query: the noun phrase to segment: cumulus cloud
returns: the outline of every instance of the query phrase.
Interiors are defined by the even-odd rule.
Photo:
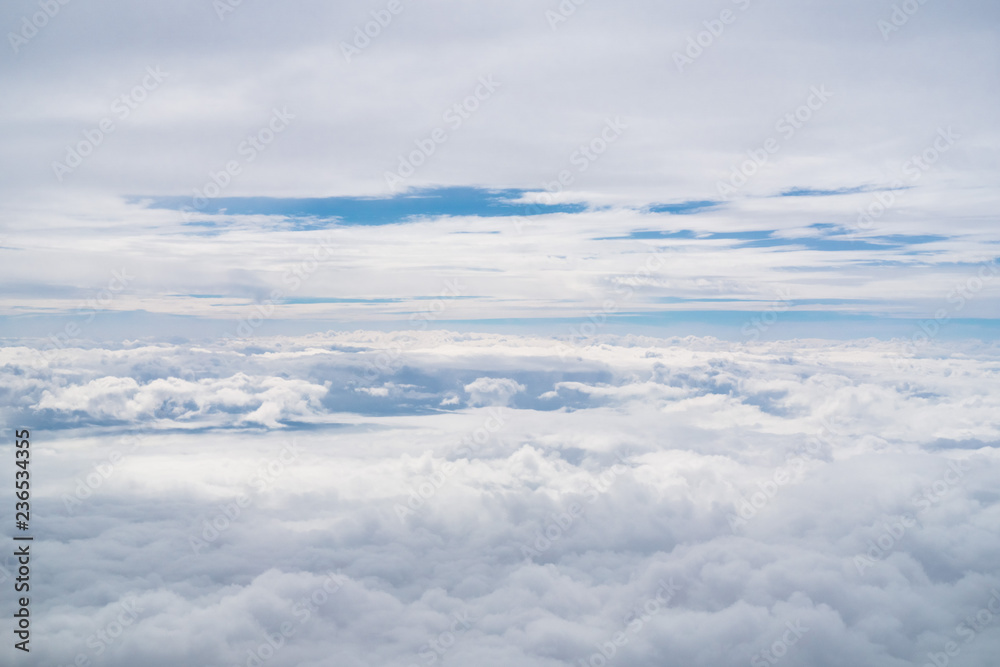
[[[238,373],[232,377],[205,379],[194,382],[177,378],[157,379],[141,385],[131,377],[103,377],[82,384],[44,391],[34,409],[73,414],[84,420],[132,422],[155,419],[178,423],[189,422],[210,415],[225,417],[230,414],[230,421],[239,424],[250,422],[273,427],[279,426],[279,420],[314,417],[322,397],[328,392],[326,388],[301,380],[289,380],[278,377],[253,377]]]
[[[565,340],[467,333],[333,333],[198,346],[170,345],[64,351],[47,357],[29,346],[2,348],[3,362],[28,394],[4,416],[35,431],[38,512],[48,519],[36,542],[48,563],[35,604],[37,643],[29,664],[68,664],[81,654],[105,664],[306,665],[420,665],[434,661],[539,666],[591,664],[650,665],[798,664],[816,666],[925,664],[955,642],[963,664],[987,667],[999,647],[990,605],[1000,605],[995,485],[998,441],[995,345],[964,343],[939,352],[902,353],[898,343],[799,341],[735,346],[712,339],[613,338],[584,342],[565,354]],[[397,363],[371,379],[369,360],[394,349]],[[92,414],[91,431],[78,429],[80,414]]]
[[[507,378],[481,377],[464,386],[464,390],[470,395],[470,405],[476,406],[491,405],[507,405],[512,397],[517,393],[525,391],[525,386],[518,383],[514,380]]]

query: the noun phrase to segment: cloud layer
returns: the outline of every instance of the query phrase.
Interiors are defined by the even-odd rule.
[[[995,77],[997,8],[986,0],[917,3],[914,15],[894,15],[897,2],[852,0],[821,8],[794,2],[727,1],[711,6],[674,1],[628,0],[612,4],[512,1],[483,3],[474,12],[457,0],[399,4],[402,11],[386,20],[387,2],[331,4],[305,0],[274,6],[244,1],[232,12],[191,0],[155,9],[155,19],[126,1],[114,0],[87,7],[67,2],[26,44],[5,46],[0,64],[15,104],[0,109],[8,167],[1,182],[13,192],[36,190],[191,196],[234,160],[241,165],[226,194],[307,196],[387,193],[386,175],[439,128],[447,135],[406,184],[488,185],[538,188],[566,170],[574,176],[568,190],[615,198],[715,198],[718,182],[773,137],[781,146],[748,187],[750,192],[780,192],[794,187],[831,189],[888,183],[901,176],[898,166],[933,142],[939,127],[951,125],[964,138],[946,168],[924,177],[971,193],[995,181],[995,89],[981,84]],[[82,164],[58,182],[52,166],[107,119],[113,126]],[[580,153],[615,116],[627,120],[628,128],[597,161]],[[14,34],[40,9],[36,2],[22,0],[4,5],[0,24]],[[286,129],[260,148],[240,147],[267,127],[275,107],[294,116]],[[820,109],[798,112],[821,85],[832,93]],[[356,57],[344,56],[365,29],[376,34]],[[488,98],[470,103],[485,76],[499,85]],[[158,84],[149,78],[148,67],[166,73]]]
[[[352,665],[499,664],[548,665],[609,664],[747,665],[831,665],[921,665],[951,646],[956,664],[989,666],[998,646],[995,620],[982,624],[1000,581],[997,565],[996,445],[999,440],[996,346],[968,343],[919,354],[903,353],[896,343],[806,341],[734,346],[711,339],[606,338],[576,347],[554,339],[470,334],[353,332],[196,347],[164,344],[42,353],[29,347],[2,348],[8,423],[34,421],[39,532],[36,544],[46,563],[37,598],[37,664],[68,664],[80,653],[109,665],[256,665]]]

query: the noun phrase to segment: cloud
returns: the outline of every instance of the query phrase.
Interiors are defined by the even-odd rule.
[[[924,148],[943,122],[960,126],[968,152],[951,166],[972,184],[990,183],[990,161],[982,156],[994,124],[995,91],[978,83],[990,76],[988,64],[969,56],[991,47],[989,28],[998,20],[994,4],[967,0],[957,8],[927,4],[886,42],[878,23],[892,18],[892,7],[851,0],[829,8],[803,7],[796,3],[725,3],[738,19],[716,37],[704,31],[722,10],[681,3],[631,0],[607,7],[587,3],[553,29],[549,18],[560,3],[511,2],[490,6],[487,20],[453,0],[403,10],[350,62],[342,52],[384,7],[328,6],[302,1],[278,8],[244,4],[221,20],[210,4],[179,3],[161,11],[154,23],[128,3],[107,1],[87,15],[69,3],[16,54],[9,47],[2,64],[13,94],[30,103],[3,113],[3,123],[14,130],[4,145],[13,165],[2,180],[15,193],[42,186],[61,191],[115,188],[115,194],[190,195],[239,155],[236,147],[266,124],[275,106],[296,115],[291,125],[227,186],[223,195],[355,196],[387,192],[383,176],[438,126],[451,133],[413,177],[413,185],[486,183],[501,187],[537,187],[570,171],[573,191],[662,202],[664,183],[678,200],[715,199],[717,182],[768,136],[782,138],[782,148],[749,186],[751,192],[779,193],[794,187],[833,190],[892,180],[879,168],[885,160],[898,165]],[[58,184],[51,167],[106,116],[116,124],[85,163]],[[572,155],[599,134],[608,116],[628,118],[628,132],[583,172]],[[774,127],[805,102],[811,87],[822,84],[834,93],[830,101],[787,141]],[[501,87],[454,130],[444,114],[472,94],[482,76],[493,76]],[[160,67],[168,77],[123,118],[113,103],[142,83],[148,67]],[[14,32],[39,8],[34,2],[6,5],[0,20]],[[710,44],[690,67],[679,73],[674,60],[697,39]],[[52,69],[69,54],[76,58],[80,72]],[[626,51],[591,48],[597,43],[628,43]],[[397,100],[417,96],[422,104],[400,107]],[[774,94],[748,94],[743,81]],[[769,48],[777,34],[785,40],[783,49]],[[943,94],[926,97],[928,84]],[[520,111],[533,109],[528,123]],[[885,67],[859,68],[874,61]],[[522,56],[508,58],[513,46]]]
[[[142,385],[130,377],[102,377],[83,384],[43,391],[40,399],[33,409],[72,414],[84,421],[97,422],[108,420],[123,422],[140,422],[154,419],[178,424],[209,416],[227,418],[237,424],[254,423],[278,428],[279,420],[304,419],[316,416],[320,401],[327,392],[326,388],[301,380],[289,380],[277,377],[252,377],[238,373],[232,377],[207,379],[193,382],[177,378],[157,379]]]
[[[29,347],[3,347],[3,364],[30,394],[4,418],[32,428],[39,485],[33,497],[48,532],[35,538],[46,558],[46,592],[33,601],[38,661],[65,665],[81,653],[110,665],[241,664],[266,654],[268,665],[381,664],[405,667],[435,659],[477,664],[572,665],[615,650],[611,664],[742,665],[782,653],[787,664],[919,665],[956,640],[965,665],[990,665],[998,645],[990,625],[961,626],[990,604],[999,582],[994,531],[997,424],[992,374],[995,345],[966,343],[903,358],[896,342],[791,341],[738,346],[707,338],[604,337],[559,355],[566,343],[548,338],[431,332],[383,333],[358,331],[192,346],[177,344],[61,351],[47,358]],[[366,359],[398,348],[397,365],[365,381]],[[126,604],[141,609],[127,628],[114,625]]]
[[[470,396],[469,404],[474,406],[493,405],[507,405],[512,397],[517,393],[525,391],[525,387],[514,380],[507,378],[480,377],[463,387]]]
[[[86,14],[70,2],[1,66],[11,94],[27,104],[0,110],[9,165],[3,174],[0,314],[11,335],[94,341],[167,334],[186,337],[238,335],[246,321],[264,317],[263,335],[448,322],[496,331],[510,322],[539,326],[560,318],[578,326],[603,315],[625,332],[652,319],[660,334],[708,334],[735,338],[760,301],[792,294],[783,337],[820,336],[848,321],[856,335],[914,335],[920,323],[945,307],[954,336],[996,335],[995,280],[971,298],[953,292],[976,278],[994,245],[996,98],[988,57],[998,10],[992,2],[926,3],[886,40],[878,22],[893,19],[894,8],[856,0],[821,9],[790,1],[725,3],[738,19],[713,36],[719,11],[681,2],[624,1],[611,6],[588,3],[551,27],[560,3],[498,2],[483,16],[452,0],[406,9],[382,27],[367,9],[303,1],[278,8],[244,3],[221,19],[209,3],[181,2],[160,10],[154,22],[131,4],[113,0]],[[0,8],[0,20],[15,33],[40,10],[36,2]],[[387,189],[384,176],[416,152],[424,162],[397,192]],[[92,153],[60,182],[52,167],[81,145]],[[670,261],[641,282],[634,278],[648,253],[669,249]],[[379,37],[349,62],[342,49],[372,24]],[[456,128],[444,116],[471,96],[480,105]],[[150,207],[193,200],[205,197],[204,215]],[[240,145],[267,129],[274,137],[265,150],[240,153]],[[723,201],[718,184],[753,170],[737,194]],[[136,279],[104,299],[112,274],[125,268]],[[276,107],[295,115],[278,135],[267,127]],[[489,100],[474,98],[481,76],[501,83]],[[528,209],[530,199],[547,213],[516,220],[496,214]],[[703,50],[690,67],[677,72],[674,55]],[[816,87],[832,93],[818,110],[807,107]],[[603,135],[609,121],[627,125],[611,144]],[[105,117],[116,128],[90,147]],[[148,67],[168,75],[148,91]],[[138,86],[143,101],[116,112]],[[435,300],[457,280],[462,296]],[[437,127],[449,130],[444,144],[428,139]],[[780,151],[766,152],[767,138],[780,140]],[[594,44],[624,44],[630,49],[609,51]],[[312,271],[317,248],[330,249]],[[722,310],[737,321],[720,327]],[[635,287],[625,301],[616,288]],[[53,67],[70,59],[78,70]],[[393,223],[374,227],[337,223]]]

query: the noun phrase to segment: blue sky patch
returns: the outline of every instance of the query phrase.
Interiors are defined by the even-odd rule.
[[[693,214],[716,208],[720,206],[722,202],[705,200],[694,200],[670,204],[655,204],[650,206],[646,210],[651,213],[666,213],[676,215],[684,215]]]
[[[805,188],[795,187],[784,191],[776,196],[783,197],[811,197],[834,196],[846,195],[874,191],[879,189],[872,186],[857,186],[832,189],[825,189]]]
[[[351,197],[301,198],[247,197],[224,197],[194,200],[185,196],[145,197],[128,197],[128,203],[145,202],[148,208],[184,211],[189,214],[274,215],[305,220],[325,221],[334,220],[341,225],[384,225],[398,223],[420,217],[453,216],[501,217],[510,216],[531,216],[559,213],[580,213],[587,209],[586,205],[577,203],[555,204],[525,203],[518,200],[536,191],[523,189],[490,189],[475,187],[441,187],[407,191],[387,197]],[[306,223],[306,227],[316,228],[327,225],[320,223]]]

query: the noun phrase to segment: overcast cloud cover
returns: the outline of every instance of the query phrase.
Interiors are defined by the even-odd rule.
[[[14,485],[4,487],[2,665],[44,666],[625,666],[992,667],[1000,654],[1000,353],[998,193],[1000,6],[987,0],[698,1],[586,0],[271,2],[257,0],[16,0],[0,6],[0,413],[4,478],[14,480],[14,430],[32,431],[31,653],[14,650]]]

